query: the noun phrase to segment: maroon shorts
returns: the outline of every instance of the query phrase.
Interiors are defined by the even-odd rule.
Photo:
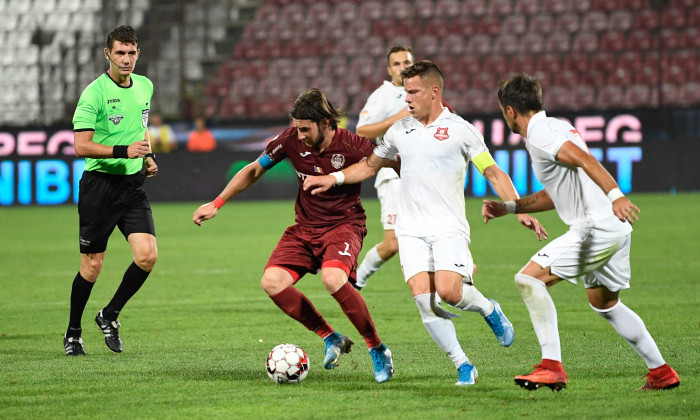
[[[295,282],[307,273],[315,274],[323,267],[337,267],[343,269],[351,281],[355,281],[358,256],[362,248],[363,240],[367,232],[364,222],[358,221],[323,227],[317,227],[296,224],[287,228],[272,253],[265,267],[275,266],[283,268],[290,272],[294,278]]]

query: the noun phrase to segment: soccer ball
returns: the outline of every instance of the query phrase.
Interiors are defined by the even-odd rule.
[[[277,384],[288,383],[299,383],[305,379],[309,370],[309,359],[303,349],[294,344],[285,343],[278,345],[272,349],[268,355],[266,368],[268,376]]]

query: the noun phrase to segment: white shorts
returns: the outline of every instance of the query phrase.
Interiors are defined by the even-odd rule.
[[[405,281],[422,272],[432,272],[443,270],[455,272],[463,276],[463,280],[468,283],[472,283],[473,261],[469,248],[469,242],[465,235],[458,235],[446,237],[416,237],[403,235],[398,237],[400,262]]]
[[[557,238],[544,247],[530,259],[544,268],[550,267],[551,273],[560,278],[575,284],[581,278],[586,288],[590,288],[601,285],[613,292],[629,288],[631,274],[630,259],[630,252],[631,234],[616,238],[595,238],[593,235],[571,230]]]
[[[398,206],[400,185],[400,178],[393,178],[383,181],[377,188],[377,193],[381,209],[381,220],[384,230],[395,230]]]

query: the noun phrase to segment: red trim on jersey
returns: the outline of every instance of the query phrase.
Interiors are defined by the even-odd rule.
[[[294,283],[295,283],[299,280],[300,276],[298,273],[290,269],[290,268],[278,265],[271,264],[266,266],[265,271],[267,268],[274,267],[282,269],[286,271],[292,276]]]
[[[328,260],[323,262],[321,268],[332,267],[342,269],[346,274],[348,277],[350,274],[350,268],[344,263],[340,261],[336,260]]]

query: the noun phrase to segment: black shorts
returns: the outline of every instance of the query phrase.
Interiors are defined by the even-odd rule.
[[[155,236],[155,228],[150,205],[144,189],[145,174],[140,172],[132,175],[115,175],[94,171],[85,171],[80,181],[78,207],[80,228],[79,232],[80,254],[105,252],[109,236],[117,226],[126,239],[132,233],[147,233]]]

